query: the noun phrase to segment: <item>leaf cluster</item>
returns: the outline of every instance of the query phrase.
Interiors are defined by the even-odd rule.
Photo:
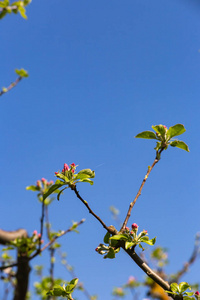
[[[55,285],[53,288],[53,289],[46,293],[46,295],[51,296],[61,296],[70,300],[72,297],[71,295],[75,288],[78,282],[78,278],[75,278],[66,284],[68,285],[63,284],[63,286],[59,285]]]
[[[26,11],[25,7],[32,2],[31,1],[31,0],[16,1],[12,3],[11,4],[9,0],[3,0],[5,1],[0,1],[0,20],[8,14],[14,13],[15,14],[19,13],[24,19],[27,19]],[[27,77],[26,75],[24,76],[21,77]],[[20,76],[22,75],[18,75]]]
[[[90,179],[93,179],[95,176],[95,172],[90,169],[84,169],[80,171],[77,173],[75,173],[75,168],[72,168],[72,167],[68,170],[64,170],[61,172],[56,172],[56,177],[58,178],[55,183],[50,187],[48,191],[43,194],[43,201],[53,193],[58,192],[57,198],[59,201],[61,195],[65,189],[70,188],[73,190],[75,187],[77,183],[84,182],[91,183],[89,184],[93,185],[93,181]],[[58,189],[63,188],[60,190]]]
[[[155,149],[157,153],[157,159],[160,159],[160,155],[161,151],[165,150],[168,148],[169,144],[170,146],[179,148],[189,152],[189,149],[187,145],[183,141],[175,140],[171,140],[176,136],[178,136],[184,133],[186,130],[182,124],[177,124],[167,129],[167,127],[163,125],[158,125],[152,126],[152,129],[156,132],[150,131],[145,131],[140,133],[135,136],[136,138],[151,139],[155,139],[157,142]]]
[[[167,291],[166,292],[173,295],[177,295],[182,296],[183,300],[193,300],[200,299],[200,296],[197,295],[192,292],[186,292],[187,289],[191,290],[191,286],[186,282],[181,282],[180,284],[174,283],[173,282],[170,286],[171,292]]]

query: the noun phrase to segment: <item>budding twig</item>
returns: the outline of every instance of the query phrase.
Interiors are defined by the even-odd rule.
[[[101,219],[101,218],[94,213],[88,204],[87,201],[84,200],[80,195],[76,188],[76,186],[74,186],[73,189],[78,199],[80,199],[82,203],[86,206],[89,212],[90,213],[97,219],[108,232],[112,234],[114,233],[112,229],[113,228],[111,228],[107,226],[106,225]]]
[[[149,167],[147,172],[144,178],[136,196],[132,202],[130,203],[128,211],[122,226],[120,230],[120,231],[124,231],[129,219],[130,218],[132,209],[140,195],[141,195],[141,192],[146,181],[149,175],[153,168],[156,164],[157,163],[158,163],[161,152],[165,149],[163,148],[159,151],[158,151],[155,159],[151,167]]]
[[[20,76],[6,88],[2,89],[0,92],[0,96],[1,96],[12,89],[14,87],[21,81],[22,77]]]

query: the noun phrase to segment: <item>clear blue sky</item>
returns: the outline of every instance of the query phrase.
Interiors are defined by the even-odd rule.
[[[83,183],[78,186],[80,193],[107,225],[115,224],[108,209],[112,204],[120,210],[120,219],[124,218],[130,202],[134,197],[149,165],[154,161],[154,141],[134,139],[135,134],[145,130],[150,130],[152,125],[164,124],[168,127],[181,122],[187,130],[181,138],[189,145],[190,153],[172,147],[162,154],[162,159],[153,171],[132,213],[129,226],[134,222],[138,223],[141,229],[147,229],[150,237],[157,236],[157,245],[168,247],[171,264],[168,268],[169,272],[176,272],[191,255],[195,233],[200,230],[199,219],[200,204],[199,199],[199,170],[200,56],[200,2],[193,0],[160,0],[146,1],[142,0],[60,1],[34,1],[27,9],[28,21],[17,15],[9,15],[1,21],[1,52],[0,86],[8,86],[15,77],[14,68],[24,68],[29,71],[30,77],[24,80],[10,92],[1,97],[0,121],[1,139],[1,213],[1,228],[8,230],[26,228],[30,234],[35,229],[39,230],[40,206],[34,193],[25,190],[26,186],[33,184],[42,177],[55,180],[54,172],[62,168],[64,163],[75,163],[79,165],[79,169],[88,168],[95,170],[96,176],[93,187]],[[94,250],[103,239],[105,233],[101,225],[96,222],[71,191],[67,190],[59,202],[55,201],[50,209],[50,215],[54,229],[67,229],[73,220],[77,221],[86,217],[86,223],[80,227],[80,235],[70,234],[62,238],[63,248],[68,254],[68,262],[75,266],[75,272],[91,294],[98,294],[100,299],[112,299],[111,293],[112,287],[125,283],[131,274],[141,280],[145,276],[130,259],[121,251],[115,260],[105,260],[100,256]],[[199,260],[183,280],[193,282],[199,281]],[[63,268],[57,267],[56,274],[69,280],[70,276]],[[48,252],[45,259],[37,258],[37,264],[48,263]]]

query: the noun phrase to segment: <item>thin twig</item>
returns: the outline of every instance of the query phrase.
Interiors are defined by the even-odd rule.
[[[37,251],[28,259],[31,260],[46,249],[47,248],[52,245],[55,241],[55,240],[68,233],[74,230],[74,228],[72,225],[70,228],[62,232],[58,235],[56,236],[51,240],[41,249],[39,250],[41,251]],[[77,223],[77,226],[82,225],[80,224],[84,223],[85,219],[83,219]]]
[[[1,96],[12,89],[14,87],[21,81],[22,77],[20,75],[16,80],[9,85],[10,86],[5,89],[5,91],[3,88],[0,92],[0,96]]]
[[[131,202],[126,216],[122,226],[120,230],[120,231],[124,231],[125,228],[131,215],[131,213],[132,209],[140,195],[141,195],[141,192],[146,181],[149,175],[153,168],[159,160],[156,157],[151,167],[149,167],[147,172],[144,178],[136,196],[132,202]]]
[[[158,162],[160,159],[161,154],[164,149],[165,148],[161,148],[160,150],[156,152],[156,158],[155,158],[153,163],[151,167],[149,167],[147,172],[138,191],[138,192],[134,200],[130,203],[128,211],[123,224],[120,230],[120,231],[124,231],[129,219],[130,218],[132,209],[140,195],[141,195],[141,192],[146,181],[153,168]]]
[[[84,200],[80,195],[76,188],[76,187],[77,186],[73,187],[73,189],[76,195],[87,208],[89,212],[90,213],[97,219],[108,232],[112,234],[114,233],[112,229],[110,227],[106,226],[106,225],[101,219],[101,218],[94,213],[88,204],[87,201]]]

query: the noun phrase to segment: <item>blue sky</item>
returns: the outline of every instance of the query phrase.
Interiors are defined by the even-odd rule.
[[[8,86],[15,77],[14,68],[25,68],[29,73],[29,78],[24,80],[13,90],[1,97],[0,123],[2,144],[1,149],[1,228],[8,230],[26,228],[30,234],[35,229],[39,230],[40,207],[35,194],[25,190],[26,186],[33,184],[40,178],[54,179],[54,172],[62,168],[64,163],[75,163],[79,165],[79,169],[88,168],[95,170],[96,174],[94,185],[80,184],[78,188],[82,197],[88,201],[92,208],[104,221],[107,225],[114,224],[108,208],[113,205],[120,210],[120,219],[124,218],[130,202],[135,196],[147,169],[155,157],[153,141],[134,139],[135,134],[145,130],[151,130],[152,125],[163,124],[169,127],[177,123],[184,124],[186,131],[181,138],[189,145],[190,153],[174,148],[170,148],[162,154],[162,159],[153,171],[132,213],[129,226],[134,222],[138,223],[141,229],[147,229],[150,237],[157,236],[157,245],[168,247],[171,264],[168,268],[168,272],[176,272],[189,257],[192,251],[195,233],[200,230],[199,223],[199,129],[200,61],[200,4],[196,1],[161,0],[147,1],[141,0],[111,1],[39,1],[33,1],[27,9],[28,21],[17,15],[9,15],[1,21],[1,55],[0,86]],[[112,287],[125,283],[131,274],[141,280],[145,276],[122,251],[114,261],[103,260],[94,250],[103,239],[105,232],[86,210],[71,191],[67,190],[59,203],[55,201],[50,209],[50,215],[54,229],[67,229],[73,220],[77,221],[86,217],[86,222],[81,226],[79,235],[69,234],[62,239],[63,247],[68,254],[69,263],[75,266],[75,272],[91,294],[98,294],[100,299],[112,299],[111,293]],[[183,279],[189,282],[199,281],[199,260]],[[69,281],[70,275],[63,269],[58,266],[55,273]],[[45,260],[48,273],[48,252],[43,259],[38,257],[36,264],[42,264]]]

